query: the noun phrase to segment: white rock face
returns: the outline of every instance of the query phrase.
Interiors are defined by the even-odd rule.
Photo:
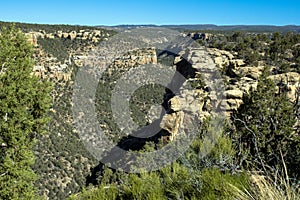
[[[242,99],[243,95],[243,92],[237,89],[235,90],[228,90],[224,92],[224,96],[229,99]]]
[[[173,139],[176,135],[179,127],[184,125],[180,125],[180,120],[188,112],[196,114],[196,112],[201,120],[208,116],[212,115],[211,108],[218,108],[222,111],[224,111],[226,116],[230,116],[233,111],[238,109],[243,102],[243,96],[253,90],[257,89],[258,80],[264,68],[263,63],[259,62],[259,66],[245,66],[244,60],[240,59],[236,59],[234,55],[226,51],[215,49],[208,49],[209,55],[212,57],[205,57],[202,49],[193,49],[185,52],[181,52],[180,56],[176,57],[174,63],[178,67],[183,57],[187,58],[192,65],[191,66],[196,72],[195,74],[199,75],[203,78],[206,85],[211,90],[209,91],[193,92],[193,90],[181,90],[179,94],[169,100],[169,107],[170,113],[165,115],[161,123],[161,127],[170,133],[170,139]],[[295,101],[296,94],[299,89],[300,83],[300,75],[296,71],[268,77],[278,83],[282,80],[287,87],[288,91],[288,95],[292,101]],[[214,76],[216,73],[216,69],[221,69],[227,66],[231,66],[232,73],[237,77],[225,76],[221,78],[229,83],[223,91],[223,98],[221,100],[216,87],[218,80]],[[183,112],[183,115],[178,113]],[[191,77],[192,79],[196,77]]]

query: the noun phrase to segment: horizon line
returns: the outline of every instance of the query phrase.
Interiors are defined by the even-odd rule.
[[[222,26],[273,26],[277,27],[294,26],[300,26],[300,24],[280,24],[282,25],[274,24],[239,24],[241,23],[233,24],[223,24],[203,23],[182,23],[174,24],[176,23],[165,24],[145,23],[141,23],[133,24],[135,23],[113,24],[108,24],[110,25],[104,24],[92,24],[94,25],[89,24],[85,24],[67,23],[57,23],[37,22],[32,22],[12,21],[4,21],[0,20],[0,22],[9,23],[18,23],[31,24],[50,25],[63,25],[80,26],[84,26],[99,27],[103,26],[107,27],[126,26],[190,26],[203,25]]]

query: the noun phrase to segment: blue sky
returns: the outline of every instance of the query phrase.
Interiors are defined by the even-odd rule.
[[[280,1],[276,0],[230,0],[226,1],[216,0],[190,0],[184,1],[172,0],[154,0],[150,1],[140,0],[128,0],[118,1],[114,0],[98,1],[94,0],[68,1],[59,0],[45,1],[41,0],[35,1],[20,1],[8,0],[0,2],[0,21],[8,21],[49,24],[69,24],[92,25],[107,25],[130,24],[206,24],[229,25],[245,24],[268,25],[300,25],[300,0],[284,0]]]

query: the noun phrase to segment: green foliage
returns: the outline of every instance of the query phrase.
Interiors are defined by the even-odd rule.
[[[201,185],[198,183],[201,183],[200,177],[198,172],[188,168],[185,166],[176,162],[169,166],[168,166],[161,170],[162,178],[162,184],[164,188],[166,196],[169,199],[197,199],[196,196],[200,197]]]
[[[234,156],[235,158],[236,151],[235,147],[231,139],[227,134],[225,135],[227,128],[227,122],[222,119],[217,119],[210,121],[212,119],[206,119],[200,127],[198,135],[193,141],[189,149],[184,156],[180,160],[183,164],[197,171],[200,171],[204,168],[217,167],[224,171],[228,170],[235,171],[237,167],[234,161],[235,161]]]
[[[212,145],[213,144],[203,139],[203,134],[212,133],[213,129],[207,121],[202,126],[199,133],[190,148],[181,159],[155,172],[146,172],[139,174],[127,174],[123,172],[116,171],[106,168],[103,173],[99,178],[99,186],[90,190],[85,190],[78,195],[73,197],[75,199],[161,199],[231,199],[235,197],[234,188],[242,189],[247,188],[250,192],[249,178],[246,173],[239,173],[235,171],[233,167],[227,167],[233,164],[233,157],[236,153],[229,137],[223,135],[222,128],[216,143],[213,148],[208,148],[210,151],[204,160],[199,155],[199,151],[203,150],[204,146]],[[145,146],[147,150],[154,150],[153,145],[148,143]],[[217,120],[210,124],[218,123],[219,125],[221,121]],[[234,174],[230,173],[231,170]],[[210,163],[208,166],[206,163]]]
[[[0,77],[0,146],[1,150],[0,165],[0,199],[33,199],[35,194],[33,183],[37,178],[31,168],[35,161],[35,159],[32,148],[35,143],[36,136],[45,132],[44,125],[50,120],[46,115],[50,106],[50,98],[49,94],[51,89],[50,84],[31,75],[33,65],[33,61],[31,57],[33,52],[32,47],[28,44],[24,35],[18,30],[13,27],[9,28],[3,28],[0,33],[0,64],[1,68]]]
[[[145,114],[151,109],[151,106],[155,105],[159,105],[163,103],[163,97],[165,93],[165,87],[157,84],[149,84],[151,85],[146,85],[141,87],[137,89],[131,97],[130,102],[130,109],[132,113],[131,116],[134,122],[141,126],[141,127],[147,125],[148,121]]]
[[[18,28],[25,32],[34,31],[38,31],[42,30],[47,32],[48,33],[53,33],[57,31],[61,31],[65,32],[74,31],[78,32],[81,30],[102,30],[109,33],[110,34],[115,34],[115,31],[111,30],[102,29],[95,26],[88,26],[70,25],[66,25],[60,24],[60,25],[40,24],[20,23],[13,22],[15,23],[7,22],[0,22],[0,27],[7,26],[7,27],[13,25],[17,28]]]
[[[259,168],[266,170],[266,166],[277,168],[282,161],[281,157],[281,153],[283,153],[283,157],[287,164],[289,170],[298,170],[300,162],[297,165],[293,164],[293,154],[291,148],[299,147],[299,136],[294,132],[293,127],[295,123],[294,109],[293,105],[288,98],[286,93],[283,88],[279,87],[279,89],[276,88],[274,82],[268,78],[268,71],[266,68],[258,82],[257,90],[252,92],[243,99],[244,103],[233,116],[236,134],[236,142],[239,147],[239,154],[243,153],[246,154],[246,162],[244,163],[251,164],[250,163]],[[294,149],[298,153],[300,149]]]
[[[249,185],[249,178],[247,174],[239,171],[241,169],[240,160],[235,159],[240,154],[244,155],[241,149],[246,150],[237,142],[242,141],[235,136],[231,138],[228,134],[231,130],[226,123],[224,128],[217,125],[222,121],[216,120],[209,123],[209,121],[205,122],[201,125],[200,130],[190,148],[182,158],[168,166],[155,172],[151,172],[139,174],[127,174],[106,169],[104,171],[104,175],[99,177],[99,186],[90,190],[85,190],[73,199],[154,199],[230,199],[235,198],[234,188],[243,189],[252,192],[253,188]],[[242,111],[245,115],[259,113],[264,120],[264,116],[277,116],[275,118],[280,125],[279,127],[288,126],[292,127],[292,121],[288,122],[293,116],[281,119],[277,118],[284,113],[289,113],[291,104],[286,101],[282,106],[279,102],[272,104],[271,101],[279,98],[287,100],[285,96],[278,95],[274,84],[264,75],[259,84],[260,92],[260,96],[254,98],[255,100],[252,106],[247,107]],[[104,81],[99,83],[99,93],[103,93],[103,97],[98,98],[100,103],[105,100],[109,101],[109,96],[106,96],[114,85]],[[290,157],[290,166],[294,166],[294,170],[298,170],[295,164],[291,165],[293,159],[298,156],[290,156],[293,150],[295,152],[299,152],[293,142],[289,144],[291,148],[286,154],[285,159],[289,159],[287,155]],[[153,151],[157,146],[149,141],[140,152]],[[212,142],[204,139],[204,135],[209,135],[213,133],[212,138],[217,138],[216,142],[211,149]],[[266,114],[263,112],[258,112],[261,108],[265,108],[269,105],[277,105]],[[247,154],[247,162],[251,162],[257,158],[257,154]],[[119,72],[112,71],[112,80],[116,80],[120,76]],[[203,158],[198,154],[202,151],[208,149],[207,155]],[[247,129],[241,127],[233,132],[239,134]],[[287,108],[279,113],[272,112],[277,109]],[[256,94],[254,91],[250,96],[245,98],[251,99],[251,96]],[[138,94],[147,88],[143,88],[135,94]],[[261,104],[255,104],[259,101],[265,102]],[[103,105],[101,111],[107,107]],[[244,101],[251,102],[249,99]],[[137,95],[136,100],[140,96]],[[141,102],[145,101],[141,98]],[[284,142],[282,146],[286,146]],[[261,144],[266,145],[266,142]]]
[[[120,139],[118,135],[119,132],[120,134],[120,130],[115,122],[113,118],[110,102],[111,98],[112,92],[115,86],[115,81],[117,81],[121,76],[122,74],[123,73],[117,70],[112,70],[112,72],[110,75],[107,71],[103,73],[102,77],[98,84],[96,91],[96,95],[95,104],[99,123],[102,124],[106,125],[106,127],[110,134],[106,136],[108,137],[115,142],[119,140]],[[105,118],[101,117],[103,116],[107,116]]]
[[[236,175],[232,175],[228,173],[223,173],[219,170],[215,168],[207,168],[202,171],[201,178],[203,182],[203,185],[201,195],[201,199],[206,200],[218,199],[222,200],[225,199],[229,200],[234,199],[235,194],[233,190],[231,185],[232,185],[237,188],[250,190],[250,185],[248,175],[247,175],[243,173]]]
[[[205,168],[201,171],[194,171],[179,163],[176,162],[156,172],[147,172],[139,174],[133,174],[111,173],[111,169],[106,169],[98,186],[94,188],[87,190],[84,189],[80,194],[71,197],[71,199],[134,199],[138,200],[147,199],[151,200],[158,199],[232,199],[235,195],[233,187],[243,189],[245,188],[250,191],[249,179],[248,175],[244,173],[234,174],[234,175],[227,172],[223,172],[216,168]],[[120,175],[117,179],[111,178],[116,176],[116,174]]]
[[[96,92],[96,107],[97,111],[98,119],[101,124],[106,124],[109,131],[110,135],[108,135],[112,140],[117,141],[120,137],[121,132],[114,119],[112,114],[111,107],[111,96],[117,81],[124,73],[125,70],[117,69],[110,69],[109,68],[110,72],[106,71],[103,73],[101,79],[98,84]],[[165,92],[165,87],[161,85],[155,84],[150,84],[138,88],[132,95],[129,101],[129,107],[131,112],[131,116],[133,120],[137,125],[144,126],[149,124],[149,120],[147,116],[148,112],[153,105],[158,105],[162,104]],[[107,116],[104,119],[103,116]]]
[[[271,33],[253,33],[237,31],[232,33],[225,33],[220,34],[216,33],[212,39],[208,40],[205,44],[206,46],[220,49],[229,51],[233,51],[237,53],[237,57],[243,59],[247,65],[256,66],[258,61],[264,61],[266,64],[275,66],[278,73],[282,73],[292,71],[300,72],[299,69],[300,35],[296,33],[292,32],[281,33],[277,32]],[[199,43],[203,44],[203,40],[198,40]]]
[[[91,156],[77,134],[69,120],[71,119],[72,115],[71,103],[72,101],[72,90],[73,86],[71,82],[67,82],[65,85],[55,84],[51,94],[52,94],[52,103],[51,107],[54,111],[49,113],[51,119],[47,126],[47,134],[39,136],[34,148],[36,159],[35,163],[32,168],[40,178],[35,183],[35,185],[38,189],[39,195],[43,195],[47,194],[48,199],[65,199],[71,193],[73,194],[79,192],[86,183],[87,182],[87,178],[90,174],[91,166],[96,166],[99,162]],[[76,69],[76,65],[70,66]]]
[[[206,84],[202,77],[201,77],[199,73],[197,74],[196,74],[195,78],[190,81],[189,81],[192,88],[195,89],[204,89],[206,86]]]
[[[240,171],[242,162],[245,170],[251,169],[249,163],[255,163],[255,169],[270,166],[277,170],[282,154],[293,177],[298,177],[300,162],[300,152],[299,133],[292,131],[294,114],[293,105],[289,102],[283,89],[278,90],[272,82],[264,74],[259,81],[258,90],[245,97],[243,105],[234,116],[235,129],[212,128],[208,122],[202,124],[199,133],[184,156],[170,165],[157,171],[138,174],[128,174],[106,168],[98,174],[98,187],[87,186],[80,194],[70,197],[74,199],[231,199],[236,198],[232,188],[244,188],[248,191],[254,189],[249,186],[248,175]],[[51,113],[52,119],[49,124],[49,135],[38,136],[47,120],[44,116],[47,109],[49,88],[48,84],[28,75],[31,71],[32,63],[30,56],[32,52],[22,35],[16,31],[4,30],[0,38],[0,119],[0,146],[1,150],[0,161],[0,199],[36,199],[33,184],[36,178],[31,168],[34,162],[33,170],[42,177],[35,182],[41,194],[49,189],[49,199],[63,199],[70,193],[76,193],[86,183],[85,178],[89,173],[89,167],[98,164],[84,148],[71,124],[71,106],[72,82],[63,86],[55,85],[55,95],[53,92],[53,108],[55,112]],[[275,65],[274,73],[281,73],[300,70],[300,55],[299,34],[290,33],[284,34],[278,33],[258,34],[232,31],[227,34],[215,33],[211,40],[200,42],[204,45],[237,52],[237,57],[245,59],[246,64],[252,66],[263,60],[268,64]],[[121,132],[112,117],[110,105],[111,93],[117,80],[124,74],[124,69],[116,69],[112,67],[104,73],[97,89],[96,106],[99,117],[99,121],[113,141],[119,141]],[[165,88],[156,85],[149,85],[136,90],[130,101],[131,117],[141,126],[147,124],[146,114],[152,105],[162,103]],[[69,58],[69,53],[85,45],[89,45],[88,41],[80,40],[39,38],[38,43],[48,53],[56,57],[62,62]],[[44,25],[16,24],[26,31],[37,31],[41,29],[53,33],[59,30],[64,32],[95,29],[96,27],[78,27],[60,25],[54,26]],[[151,141],[145,143],[139,153],[152,151],[165,144]],[[174,55],[167,53],[158,58],[158,62],[168,65],[173,65]],[[200,77],[192,77],[191,84],[193,88],[204,89],[205,85]],[[224,66],[226,75],[232,66]],[[36,161],[31,150],[35,146]],[[54,178],[50,179],[48,174],[52,174]],[[41,140],[35,143],[37,137]],[[200,156],[203,151],[206,156]],[[212,136],[205,139],[205,135]],[[219,123],[217,119],[214,123]]]
[[[43,38],[39,37],[37,41],[38,41],[38,43],[42,48],[44,50],[49,54],[57,58],[60,62],[64,63],[65,61],[69,59],[70,52],[78,50],[79,48],[83,48],[91,44],[93,42],[89,40],[73,39],[73,40],[66,38],[52,38],[54,39],[47,38]]]
[[[134,174],[130,174],[129,177],[128,183],[125,183],[122,190],[123,190],[122,198],[125,199],[147,199],[151,200],[162,199],[166,199],[164,195],[164,189],[162,184],[161,186],[160,178],[158,174],[154,173],[143,173],[139,175]]]
[[[257,61],[258,61],[259,57],[259,55],[257,51],[248,51],[245,56],[245,63],[255,65],[254,63]]]
[[[81,190],[80,196],[76,196],[74,195],[68,198],[68,199],[72,200],[73,199],[80,199],[84,200],[88,199],[93,200],[97,199],[106,200],[113,200],[117,199],[118,195],[118,189],[116,185],[112,184],[106,185],[101,184],[96,188],[95,188],[88,190],[89,188]]]
[[[43,38],[38,38],[38,44],[49,54],[50,54],[55,57],[60,61],[63,62],[69,58],[69,51],[68,47],[65,43],[71,40],[66,39],[54,38],[55,39]]]

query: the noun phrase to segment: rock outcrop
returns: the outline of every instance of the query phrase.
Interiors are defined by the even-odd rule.
[[[166,141],[170,141],[174,140],[174,139],[177,135],[179,133],[179,129],[182,125],[183,118],[184,114],[182,111],[177,111],[179,112],[176,112],[165,115],[164,116],[161,122],[160,126],[165,130],[171,134],[163,139]]]
[[[298,73],[294,72],[288,72],[286,73],[274,75],[269,76],[269,78],[275,82],[275,84],[282,86],[280,87],[284,86],[287,90],[288,92],[288,96],[292,101],[296,101],[297,95],[299,95],[300,91],[300,76]]]
[[[113,67],[116,68],[131,68],[135,66],[147,64],[157,64],[157,56],[156,51],[154,48],[150,48],[148,49],[143,49],[130,52],[127,53],[127,55],[122,55],[124,56],[115,58],[112,64]]]
[[[198,120],[202,120],[208,116],[213,109],[219,104],[217,96],[220,95],[220,90],[218,95],[217,93],[214,94],[204,90],[201,88],[193,87],[191,82],[197,82],[201,78],[196,76],[200,74],[202,79],[203,79],[207,86],[215,89],[215,86],[219,86],[218,82],[220,77],[216,76],[218,72],[213,61],[207,53],[204,48],[193,48],[183,52],[180,52],[180,56],[176,57],[174,62],[176,66],[177,71],[181,73],[186,79],[182,84],[178,86],[179,90],[174,97],[168,100],[167,112],[164,116],[162,121],[160,127],[170,133],[170,135],[168,139],[173,140],[176,136],[180,128],[182,128],[192,119],[198,118]],[[211,95],[211,99],[210,100],[209,95]],[[176,124],[169,124],[174,123]]]
[[[63,38],[72,40],[76,39],[77,40],[90,40],[96,43],[102,40],[106,40],[111,36],[108,32],[101,30],[79,30],[78,32],[74,31],[65,32],[61,31],[57,31],[52,33],[47,33],[46,31],[42,30],[41,30],[38,32],[34,31],[26,33],[24,34],[30,39],[28,39],[32,44],[36,45],[36,38],[38,38],[38,37],[51,39],[58,38]]]
[[[264,66],[245,66],[245,62],[240,59],[236,59],[234,54],[223,50],[213,49],[208,49],[208,54],[203,49],[198,49],[194,48],[181,53],[183,54],[177,57],[176,56],[174,63],[177,67],[177,71],[184,71],[183,75],[190,78],[186,81],[198,79],[195,75],[200,74],[206,85],[206,89],[200,89],[188,90],[188,92],[182,90],[175,96],[169,100],[169,110],[164,117],[160,127],[162,128],[170,133],[170,140],[174,139],[180,127],[180,124],[171,124],[174,123],[179,123],[185,113],[189,112],[196,113],[199,118],[201,119],[212,114],[214,109],[224,112],[226,116],[230,116],[233,111],[238,109],[241,104],[243,104],[243,96],[247,94],[252,90],[256,90],[259,77],[262,73]],[[268,76],[278,85],[283,86],[287,89],[289,98],[295,103],[297,95],[299,96],[300,80],[300,75],[294,71],[286,73]],[[221,71],[229,66],[231,66],[232,73],[228,76],[225,74],[222,75],[223,84],[219,85],[217,84],[220,80],[216,75],[215,70],[218,69]],[[225,87],[223,89],[217,88],[215,86],[219,87],[221,85]],[[199,95],[194,95],[192,91],[196,91]],[[184,61],[183,57],[187,58],[189,62]]]
[[[59,31],[52,33],[47,33],[44,31],[27,33],[28,41],[34,45],[35,49],[36,66],[32,69],[34,74],[43,79],[48,79],[55,84],[57,91],[54,92],[53,101],[57,104],[51,109],[51,113],[56,117],[52,123],[52,129],[51,136],[45,136],[41,145],[42,150],[46,142],[53,150],[46,149],[47,152],[39,154],[40,163],[46,163],[50,166],[55,166],[62,162],[61,167],[53,167],[51,171],[42,171],[38,174],[43,180],[39,183],[42,189],[46,185],[59,185],[59,190],[66,191],[73,191],[73,187],[78,189],[83,186],[72,179],[84,179],[89,171],[90,166],[95,164],[87,157],[76,155],[76,159],[71,153],[64,157],[56,149],[57,144],[60,144],[66,152],[69,152],[69,141],[77,141],[76,130],[72,130],[72,119],[70,112],[64,111],[71,103],[69,93],[71,93],[71,87],[63,88],[73,84],[71,77],[73,70],[73,63],[78,67],[82,67],[84,62],[88,57],[89,51],[95,47],[98,41],[105,40],[110,34],[99,30],[81,30],[67,32]],[[237,58],[237,54],[217,49],[192,48],[179,53],[179,56],[175,57],[174,62],[174,68],[187,79],[183,82],[177,82],[169,83],[174,85],[178,84],[178,90],[172,94],[166,95],[165,100],[166,104],[165,109],[166,111],[161,118],[160,127],[169,134],[164,138],[169,141],[174,140],[182,128],[186,125],[186,121],[191,119],[195,116],[201,121],[207,117],[213,115],[217,112],[228,116],[242,104],[244,95],[257,88],[257,80],[261,73],[263,68],[263,62],[257,66],[247,66],[243,60]],[[69,60],[62,62],[51,55],[46,54],[38,45],[39,38],[48,38],[50,39],[61,38],[69,40],[79,40],[92,41],[91,45],[69,52]],[[109,68],[108,73],[113,73],[117,70],[129,69],[138,65],[149,64],[158,64],[156,49],[150,48],[130,52],[114,59]],[[283,84],[289,92],[289,97],[294,101],[300,85],[299,74],[295,72],[288,72],[288,73],[273,75],[269,77],[278,84]],[[157,120],[157,113],[160,113],[161,106],[151,110],[151,119],[150,123]],[[191,34],[190,37],[200,37],[205,40],[210,39],[211,35]],[[48,187],[42,190],[49,192],[50,189],[52,197],[57,196],[56,189]],[[86,168],[80,172],[76,169],[77,165],[82,165]],[[222,75],[218,71],[223,71],[226,67],[229,74]],[[106,124],[99,125],[105,129],[110,130],[110,127]],[[49,173],[54,174],[56,178],[49,180]],[[63,160],[68,157],[71,161]],[[200,84],[202,79],[205,84]],[[62,158],[57,160],[58,156]]]

